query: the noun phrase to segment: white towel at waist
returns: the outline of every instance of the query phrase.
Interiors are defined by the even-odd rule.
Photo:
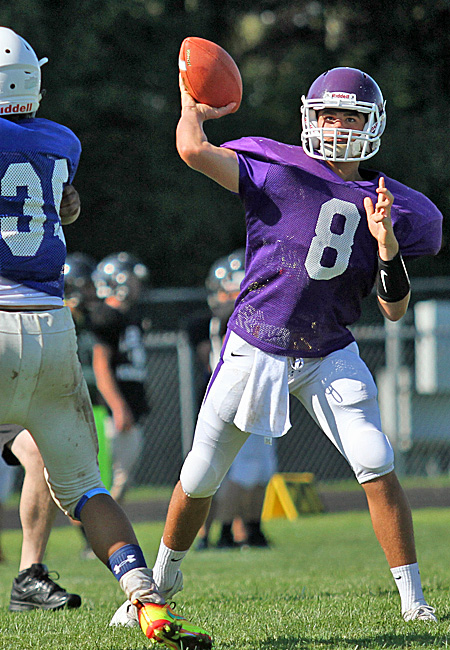
[[[253,365],[234,418],[234,423],[241,431],[272,437],[281,437],[290,429],[288,375],[288,359],[283,357],[266,353],[256,348]]]

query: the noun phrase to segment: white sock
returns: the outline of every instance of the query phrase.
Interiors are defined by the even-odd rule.
[[[175,551],[167,547],[161,538],[160,546],[153,570],[153,577],[160,591],[164,591],[169,589],[174,585],[177,572],[180,569],[181,563],[188,551]]]
[[[411,564],[392,568],[391,571],[400,594],[402,614],[417,606],[426,604],[422,590],[421,581],[418,563]]]
[[[128,600],[132,602],[137,599],[143,602],[152,602],[160,604],[164,604],[164,600],[157,591],[156,585],[152,577],[152,571],[147,568],[137,568],[129,571],[120,578],[119,584],[126,595]]]

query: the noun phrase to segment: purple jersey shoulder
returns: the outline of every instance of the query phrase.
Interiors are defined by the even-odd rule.
[[[297,167],[334,184],[360,186],[375,203],[377,196],[376,189],[381,175],[385,178],[386,186],[394,195],[394,204],[392,212],[392,220],[403,257],[415,257],[438,254],[442,244],[442,227],[443,215],[432,201],[420,192],[378,171],[372,170],[373,180],[349,184],[337,176],[326,162],[310,158],[300,146],[281,143],[267,138],[249,136],[225,143],[221,146],[234,150],[238,155],[269,163]]]
[[[367,170],[363,180],[347,182],[341,179],[326,162],[308,157],[299,146],[285,144],[264,138],[248,137],[222,145],[238,153],[240,179],[239,194],[245,206],[247,234],[246,273],[228,326],[245,339],[267,352],[292,356],[318,357],[323,356],[350,343],[353,338],[347,327],[358,321],[361,313],[361,301],[373,288],[377,267],[377,245],[368,228],[363,199],[368,196],[376,203],[380,172]],[[396,181],[385,176],[387,186],[395,196],[392,214],[393,224],[403,254],[410,257],[436,253],[440,246],[442,217],[436,206],[423,195]]]

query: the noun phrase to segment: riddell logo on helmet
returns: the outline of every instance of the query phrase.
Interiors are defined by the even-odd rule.
[[[17,104],[14,106],[9,105],[5,107],[0,106],[0,115],[8,114],[13,113],[27,113],[32,112],[32,103],[25,104]]]
[[[356,98],[355,94],[346,93],[342,92],[327,92],[324,94],[324,98],[343,99],[347,99],[351,101],[355,101],[357,99]]]

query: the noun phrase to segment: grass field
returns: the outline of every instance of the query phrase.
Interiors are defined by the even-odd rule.
[[[382,553],[375,541],[367,512],[306,516],[292,523],[282,520],[269,522],[265,528],[273,543],[272,550],[222,551],[191,552],[184,562],[185,590],[177,596],[177,608],[186,616],[205,625],[215,638],[215,650],[292,650],[297,649],[332,650],[447,648],[450,641],[450,509],[430,509],[414,511],[416,534],[425,593],[429,602],[435,606],[440,619],[440,624],[404,623],[399,614],[399,597]],[[97,561],[79,560],[81,542],[74,528],[64,527],[52,531],[46,559],[49,568],[60,571],[63,586],[82,595],[83,605],[78,611],[11,613],[7,609],[11,584],[17,570],[20,536],[18,531],[5,531],[2,536],[8,561],[0,566],[0,650],[143,650],[151,645],[138,629],[114,629],[108,627],[109,619],[122,600],[120,589],[111,574]],[[162,523],[136,524],[137,533],[149,561],[153,562],[162,530]]]

